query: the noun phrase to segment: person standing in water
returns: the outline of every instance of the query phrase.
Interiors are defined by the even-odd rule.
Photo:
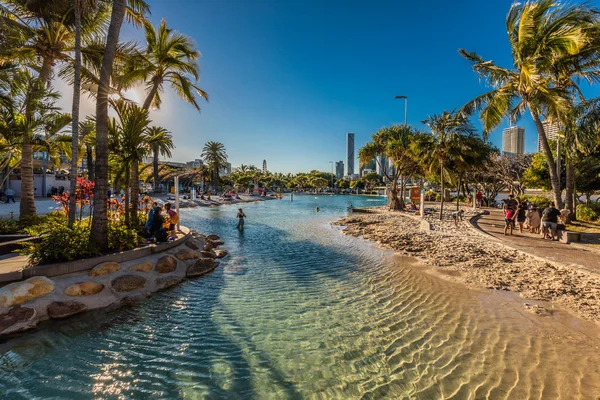
[[[237,215],[238,221],[237,228],[239,229],[243,229],[244,227],[244,218],[246,218],[246,216],[242,209],[240,207]]]

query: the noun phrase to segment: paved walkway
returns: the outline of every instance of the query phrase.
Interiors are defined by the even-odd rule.
[[[504,236],[504,219],[502,210],[496,209],[489,209],[491,215],[484,215],[473,221],[473,225],[478,229],[494,237],[505,244],[509,246],[535,256],[544,258],[548,260],[585,269],[596,273],[600,273],[600,253],[595,251],[589,250],[581,246],[568,244],[541,239],[541,235],[534,235],[524,231],[523,234],[519,233],[518,229],[513,231],[513,236]]]

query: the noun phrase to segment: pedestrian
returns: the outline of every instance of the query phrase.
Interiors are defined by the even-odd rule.
[[[530,233],[539,234],[541,218],[540,220],[539,212],[534,204],[531,209],[528,212],[528,221],[529,219],[528,225]]]
[[[558,217],[560,214],[560,210],[556,209],[554,204],[552,201],[547,208],[543,210],[541,221],[542,219],[543,233],[543,239],[558,240],[557,232],[558,222]],[[547,236],[550,231],[550,237]]]
[[[464,212],[464,210],[460,210],[459,212],[458,210],[453,212],[452,213],[452,217],[456,226],[458,226],[458,219],[459,221],[459,218],[462,223]]]
[[[241,207],[239,210],[236,217],[238,218],[238,221],[237,228],[243,230],[244,226],[244,218],[246,218],[246,216]]]
[[[479,190],[476,193],[475,197],[476,201],[476,207],[482,207],[483,195]]]
[[[169,240],[175,240],[176,238],[176,234],[175,227],[179,220],[179,217],[176,211],[172,209],[171,204],[169,203],[165,203],[164,207],[169,217],[169,226],[168,230],[170,235]]]
[[[16,203],[15,198],[14,199],[15,192],[13,189],[9,188],[6,191],[6,204],[10,204],[9,203],[11,199],[13,203]]]
[[[504,235],[507,235],[508,230],[510,230],[510,235],[514,234],[513,233],[513,227],[515,216],[515,212],[512,208],[507,208],[504,210],[505,222]]]
[[[527,206],[525,202],[523,200],[517,207],[516,216],[516,220],[518,224],[520,233],[523,233],[523,226],[527,216],[526,215],[526,210]]]

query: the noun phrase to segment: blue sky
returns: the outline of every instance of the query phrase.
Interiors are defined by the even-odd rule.
[[[425,129],[421,121],[430,115],[457,108],[487,89],[472,70],[469,63],[458,54],[459,47],[473,51],[504,66],[510,66],[510,54],[504,20],[512,1],[506,0],[417,1],[259,0],[150,0],[153,23],[166,17],[169,26],[193,38],[202,54],[200,86],[209,93],[210,102],[202,104],[201,114],[168,91],[161,110],[151,113],[154,122],[172,131],[177,146],[172,160],[185,161],[199,158],[203,144],[210,140],[224,142],[232,165],[246,164],[261,166],[265,158],[270,171],[296,172],[316,169],[330,171],[329,161],[345,160],[345,133],[355,132],[357,149],[381,126],[404,122],[404,102],[393,98],[396,94],[409,96],[408,123],[419,129]],[[525,117],[520,124],[526,129],[525,148],[527,152],[536,151],[537,135],[530,119]],[[121,39],[142,39],[141,33],[130,26],[124,26]],[[491,143],[501,147],[501,131],[506,124],[490,134]],[[586,91],[587,96],[600,95],[597,87]],[[84,113],[93,110],[92,104],[83,104]],[[70,108],[70,95],[66,90],[64,102]]]

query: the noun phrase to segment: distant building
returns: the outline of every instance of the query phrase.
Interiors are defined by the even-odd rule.
[[[355,145],[354,140],[355,138],[354,133],[347,133],[347,144],[346,142],[347,149],[346,154],[347,158],[346,163],[347,161],[346,168],[346,175],[349,176],[354,175],[354,163],[355,155],[354,151]]]
[[[542,123],[547,140],[555,140],[559,137],[558,136],[560,130],[560,126],[557,122],[551,123],[550,121],[546,120],[542,122]],[[542,152],[542,143],[539,136],[539,132],[538,134],[538,152]]]
[[[384,155],[378,155],[376,158],[376,166],[375,171],[376,171],[378,175],[383,176],[381,177],[385,176],[385,172],[387,171],[387,161]]]
[[[520,155],[524,154],[524,139],[525,131],[523,127],[516,127],[510,127],[503,130],[502,143],[502,150],[503,154],[510,155]]]
[[[376,165],[376,161],[377,160],[373,159],[371,161],[361,166],[359,171],[361,176],[363,175],[363,170],[365,169],[369,169],[374,171],[377,169]]]
[[[192,161],[188,161],[186,164],[189,169],[197,169],[202,167],[203,165],[203,161],[200,159],[196,159]]]
[[[267,171],[267,161],[265,160],[263,160],[262,171],[264,173],[268,172]]]
[[[335,164],[336,175],[336,179],[338,180],[343,178],[344,174],[344,162],[342,161],[337,161]]]
[[[364,176],[370,173],[376,172],[375,171],[371,169],[366,168],[362,170],[361,175],[362,176]]]
[[[231,174],[232,170],[232,168],[231,163],[227,162],[226,164],[219,169],[219,175],[222,176],[228,176]]]

